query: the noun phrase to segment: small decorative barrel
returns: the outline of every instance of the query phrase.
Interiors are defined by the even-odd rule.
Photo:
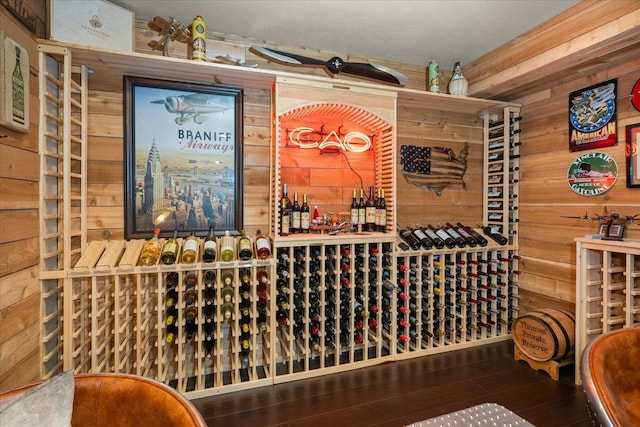
[[[566,310],[558,309],[538,309],[527,313],[514,320],[512,327],[512,333],[515,345],[526,356],[535,361],[563,360],[572,355],[574,351],[575,329],[575,316]]]

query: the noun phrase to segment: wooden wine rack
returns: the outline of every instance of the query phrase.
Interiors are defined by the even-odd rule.
[[[576,256],[577,260],[576,279],[576,318],[575,351],[575,384],[581,384],[580,367],[582,354],[588,343],[605,332],[627,327],[640,327],[640,241],[627,240],[619,241],[578,238],[576,242]]]
[[[89,50],[46,43],[40,46],[41,131],[41,193],[42,379],[68,369],[80,372],[114,372],[135,374],[160,380],[192,398],[310,377],[510,338],[509,323],[518,310],[517,210],[508,208],[517,204],[517,158],[510,131],[519,126],[508,121],[520,114],[515,104],[361,84],[341,85],[321,79],[301,80],[290,76],[169,59],[169,68],[177,67],[202,81],[210,81],[211,70],[235,81],[245,79],[268,88],[274,85],[274,141],[271,148],[270,228],[273,246],[272,257],[266,260],[138,266],[143,240],[86,241],[86,118],[87,66],[75,66],[72,57],[84,64],[111,70],[114,74],[166,72],[163,58]],[[397,148],[395,122],[399,103],[405,106],[484,116],[485,141],[484,172],[489,179],[484,186],[484,215],[488,222],[510,237],[510,244],[460,249],[406,251],[399,248],[396,234],[398,195],[396,191]],[[287,158],[282,140],[288,125],[314,111],[322,117],[343,117],[347,122],[362,119],[374,142],[369,165],[359,165],[369,176],[365,184],[384,189],[387,203],[387,232],[279,236],[278,208],[285,169],[291,174],[304,156],[312,167],[319,155],[299,152]],[[354,184],[321,183],[319,193],[338,211],[349,205]],[[231,319],[222,318],[222,275],[232,275]],[[502,147],[487,145],[491,121],[506,120]],[[494,188],[499,189],[501,220],[493,224],[489,216]],[[258,275],[265,271],[270,279],[264,294],[258,292]],[[248,299],[237,286],[246,274],[249,284]],[[198,311],[188,329],[187,311]],[[501,159],[487,160],[494,151],[502,151]],[[309,190],[300,182],[295,184],[302,193]],[[240,338],[247,341],[247,349],[241,348]],[[175,327],[166,320],[175,315]],[[329,200],[340,189],[342,196]],[[194,282],[184,280],[195,275]]]

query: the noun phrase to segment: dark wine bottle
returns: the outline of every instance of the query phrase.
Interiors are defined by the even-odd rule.
[[[457,221],[457,225],[469,233],[476,241],[480,247],[486,247],[488,243],[487,239],[486,239],[470,227],[464,225]]]
[[[429,250],[433,248],[433,243],[424,233],[420,228],[414,228],[409,225],[408,224],[407,229],[412,232],[414,236],[418,239],[420,243],[425,250]]]
[[[421,244],[419,240],[415,237],[411,231],[402,229],[398,224],[397,227],[398,235],[412,248],[410,249],[416,250],[420,248]]]
[[[454,239],[450,236],[443,230],[435,227],[430,224],[428,224],[428,228],[431,230],[439,237],[443,240],[446,247],[450,249],[452,249],[456,247],[456,243]]]
[[[294,200],[292,208],[292,216],[290,230],[291,233],[301,233],[301,209],[298,201],[298,197],[297,192],[294,192]]]
[[[426,227],[420,227],[417,223],[415,227],[421,229],[426,236],[433,242],[433,244],[436,248],[437,249],[441,249],[445,247],[445,244],[443,240],[430,229]]]
[[[466,242],[469,247],[472,248],[477,247],[478,243],[471,234],[466,231],[463,227],[457,226],[457,227],[452,224],[448,222],[445,224],[450,228],[456,231]]]
[[[217,244],[215,236],[214,226],[212,223],[209,227],[209,231],[206,237],[203,245],[203,249],[202,260],[207,263],[214,262],[216,259]]]
[[[446,226],[441,226],[442,231],[443,230],[449,235],[453,238],[459,248],[463,248],[467,246],[467,243],[465,239],[454,229],[445,225]]]
[[[496,242],[501,245],[505,245],[508,243],[508,239],[504,236],[496,232],[490,227],[483,227],[483,232],[489,237]]]
[[[376,201],[374,194],[374,187],[370,185],[368,199],[366,203],[365,210],[365,225],[364,229],[367,231],[376,231],[376,210],[377,206]]]
[[[501,121],[494,121],[489,123],[489,127],[491,128],[495,128],[495,127],[504,125],[504,120],[499,120]],[[508,119],[508,123],[511,124],[513,124],[521,120],[522,120],[522,116],[515,116],[517,117],[510,118]]]

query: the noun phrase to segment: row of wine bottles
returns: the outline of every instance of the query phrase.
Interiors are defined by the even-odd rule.
[[[238,259],[244,261],[255,258],[263,260],[271,256],[271,240],[258,229],[252,240],[242,229],[240,237],[232,236],[227,229],[220,238],[216,238],[214,227],[210,225],[208,234],[202,239],[197,237],[194,230],[180,245],[177,235],[177,231],[174,231],[174,235],[162,245],[159,238],[160,228],[155,228],[153,237],[145,243],[141,251],[139,264],[145,266],[153,266],[159,262],[165,265],[171,265],[176,263],[187,264],[192,264],[198,261],[209,263],[217,261],[228,262]]]
[[[183,287],[178,286],[178,272],[169,272],[165,276],[166,293],[165,297],[166,313],[166,332],[165,339],[168,344],[174,343],[179,333],[180,326],[184,328],[184,342],[202,341],[205,357],[210,358],[215,356],[216,340],[223,337],[222,328],[229,328],[228,339],[237,338],[237,347],[229,345],[229,348],[236,348],[238,353],[243,360],[247,359],[251,349],[252,332],[266,330],[268,322],[268,293],[269,275],[266,269],[257,269],[255,287],[252,281],[250,269],[239,268],[237,282],[233,270],[220,270],[220,284],[217,283],[217,270],[207,270],[202,273],[202,281],[198,281],[197,271],[188,271],[183,274]],[[178,304],[179,292],[183,292],[182,305]],[[177,320],[182,316],[182,324]],[[252,297],[255,288],[256,296]]]
[[[380,188],[374,191],[374,187],[370,186],[368,199],[365,201],[364,189],[360,189],[360,195],[358,200],[357,188],[353,190],[353,196],[350,208],[350,217],[349,222],[360,231],[377,232],[387,232],[387,206],[385,200],[384,189]],[[309,233],[314,224],[322,226],[316,206],[312,216],[306,194],[303,195],[303,202],[300,206],[298,199],[298,193],[294,192],[293,204],[288,195],[288,185],[284,184],[282,197],[279,204],[279,214],[280,224],[279,235],[283,236],[299,233]],[[337,224],[337,218],[328,219],[332,226]]]
[[[465,248],[486,247],[489,241],[482,235],[472,228],[464,225],[459,222],[455,225],[448,222],[446,224],[436,227],[430,224],[425,227],[415,226],[408,225],[405,230],[397,226],[398,234],[403,241],[399,248],[406,250],[410,249],[417,250],[421,248],[425,250],[449,248]],[[499,230],[493,227],[482,227],[482,233],[500,245],[507,245],[508,239],[501,234]]]

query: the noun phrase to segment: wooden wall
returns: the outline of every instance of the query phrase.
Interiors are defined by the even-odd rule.
[[[28,133],[20,133],[0,126],[0,390],[38,379],[40,375],[39,364],[40,303],[39,268],[39,176],[38,131],[39,102],[38,93],[38,59],[36,43],[29,33],[7,13],[4,7],[0,7],[0,27],[10,37],[29,51],[30,74],[22,77],[30,79],[29,86],[30,129]]]

